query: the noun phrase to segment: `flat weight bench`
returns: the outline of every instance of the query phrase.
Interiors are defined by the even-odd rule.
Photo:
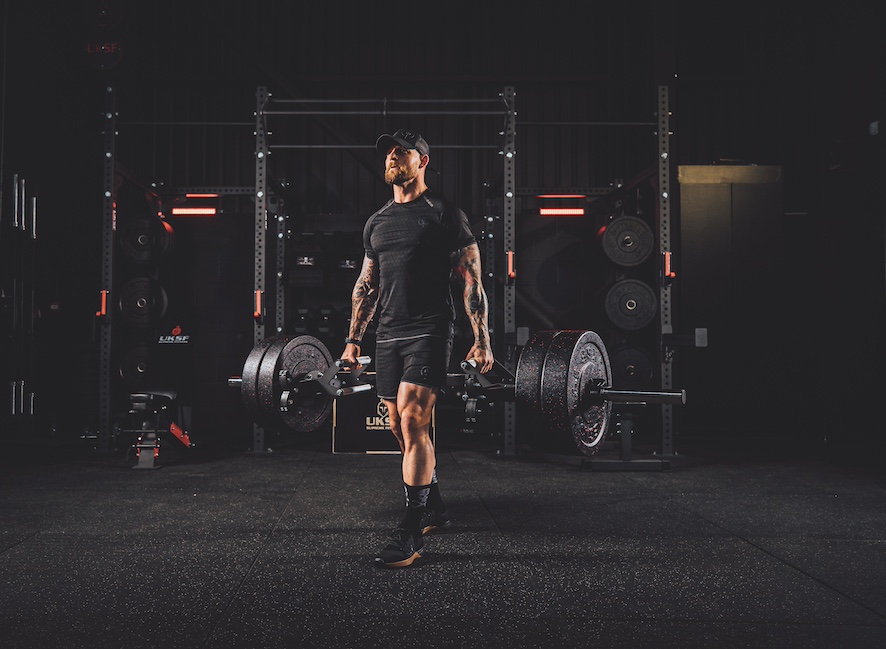
[[[176,404],[177,392],[169,390],[157,390],[130,394],[130,406],[129,415],[130,427],[122,432],[138,435],[135,445],[138,461],[134,469],[151,469],[160,467],[156,463],[159,458],[161,440],[159,434],[171,433],[183,444],[189,448],[194,446],[189,437],[188,430],[190,426],[189,408]]]

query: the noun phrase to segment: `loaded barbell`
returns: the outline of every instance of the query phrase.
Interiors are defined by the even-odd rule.
[[[654,391],[620,390],[612,386],[612,372],[606,347],[597,333],[584,330],[548,330],[537,332],[528,340],[518,359],[515,375],[497,361],[490,372],[482,375],[472,362],[461,362],[462,374],[448,374],[447,386],[463,386],[463,396],[494,396],[498,401],[516,401],[520,422],[531,445],[544,445],[553,437],[589,456],[598,450],[608,430],[613,403],[638,404],[686,404],[686,391]],[[360,368],[350,368],[341,360],[334,360],[323,342],[310,335],[292,336],[282,335],[268,338],[255,346],[246,359],[241,376],[228,379],[229,386],[239,387],[243,403],[256,423],[263,427],[284,428],[303,433],[316,431],[330,416],[334,399],[374,389],[373,382],[362,372],[372,357],[360,357]]]

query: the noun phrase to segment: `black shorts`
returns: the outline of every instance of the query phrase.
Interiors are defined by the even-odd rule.
[[[389,340],[377,340],[374,360],[376,373],[376,392],[379,398],[394,401],[397,396],[400,382],[405,382],[442,390],[446,385],[448,367],[452,348],[452,337],[422,336]]]

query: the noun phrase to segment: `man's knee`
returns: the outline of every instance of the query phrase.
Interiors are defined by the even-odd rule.
[[[429,440],[429,419],[417,413],[415,414],[406,414],[401,417],[401,444],[406,448],[410,449],[425,446]]]
[[[401,431],[404,436],[412,436],[421,434],[425,432],[430,422],[430,413],[426,413],[421,409],[412,407],[401,412],[399,423]]]
[[[426,457],[434,452],[434,448],[429,436],[425,433],[411,437],[404,437],[401,446],[401,450],[404,454],[416,457],[419,455]]]

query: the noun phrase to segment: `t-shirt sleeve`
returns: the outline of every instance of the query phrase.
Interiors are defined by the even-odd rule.
[[[377,255],[371,244],[371,237],[372,225],[374,218],[370,217],[364,225],[363,234],[363,244],[365,256],[373,260],[377,260]]]
[[[444,220],[445,226],[451,235],[452,246],[451,250],[454,251],[472,244],[476,242],[476,238],[472,232],[468,218],[466,214],[462,209],[455,207],[449,207],[446,212]]]

